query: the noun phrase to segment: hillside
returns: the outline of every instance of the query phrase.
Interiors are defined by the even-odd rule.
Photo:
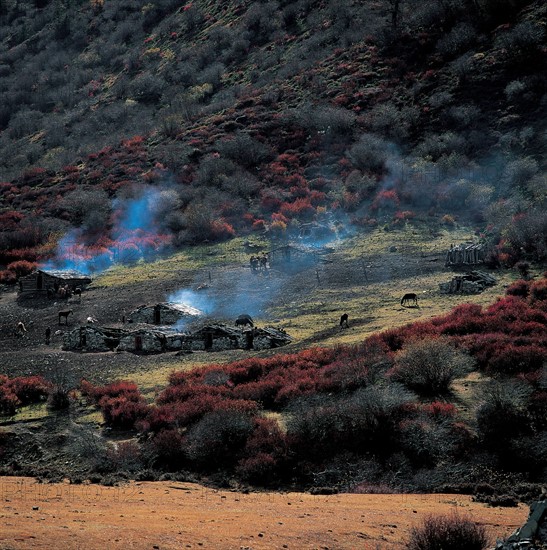
[[[128,480],[194,483],[243,491],[310,491],[324,496],[342,493],[465,493],[484,504],[513,506],[539,498],[547,478],[547,388],[545,364],[547,344],[547,112],[547,6],[543,0],[380,0],[373,2],[334,0],[220,1],[0,0],[0,413],[0,475],[37,477],[41,481],[112,485]],[[462,242],[481,249],[480,268],[497,283],[478,294],[444,294],[439,286],[470,267],[445,265],[445,258]],[[137,307],[184,303],[204,313],[196,323],[153,330],[129,319]],[[54,269],[88,273],[94,281],[77,294],[42,284]],[[252,347],[257,329],[285,330],[293,341],[281,349]],[[217,352],[210,328],[194,348],[168,348],[168,338],[190,339],[205,322],[221,328]],[[247,334],[233,323],[242,312],[253,317],[257,327]],[[24,277],[39,267],[35,291],[24,292]],[[93,349],[89,334],[102,334],[102,349]],[[386,520],[394,544],[405,544]],[[158,347],[143,349],[143,338],[151,337]],[[265,265],[255,269],[254,255],[262,256]],[[119,346],[127,332],[130,348]]]
[[[113,253],[121,246],[142,254],[184,244],[227,239],[237,234],[266,231],[271,240],[298,235],[306,222],[322,223],[328,237],[354,225],[367,227],[399,223],[425,216],[434,224],[468,220],[500,247],[498,261],[511,264],[522,258],[535,261],[545,259],[545,44],[546,6],[540,1],[414,3],[409,1],[368,3],[295,1],[266,3],[197,1],[183,5],[170,1],[120,3],[98,0],[84,2],[2,0],[0,30],[0,169],[2,175],[0,265],[16,264],[1,274],[6,283],[33,267],[20,262],[52,257],[60,264],[72,253],[55,249],[64,234],[83,248],[77,258]],[[148,227],[119,226],[133,202],[147,203]]]

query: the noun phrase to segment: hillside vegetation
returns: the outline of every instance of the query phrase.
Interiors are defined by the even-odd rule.
[[[64,426],[72,436],[46,439],[40,445],[29,432],[0,430],[0,453],[3,457],[2,473],[22,472],[43,477],[103,480],[124,477],[146,479],[206,479],[214,483],[372,492],[414,491],[475,493],[480,500],[509,504],[537,497],[545,479],[547,399],[545,372],[547,279],[520,280],[508,287],[506,296],[484,308],[476,304],[463,304],[444,315],[374,334],[357,344],[310,348],[293,353],[251,357],[226,364],[212,364],[189,370],[172,370],[168,384],[157,391],[152,403],[133,381],[123,380],[94,384],[82,379],[79,389],[89,404],[101,411],[104,425],[114,431],[99,435],[82,415],[82,402],[58,381],[52,384],[40,376],[0,377],[0,413],[13,415],[19,408],[47,400],[51,426]],[[106,373],[89,372],[96,380]],[[54,412],[69,410],[68,416]]]
[[[196,359],[174,354],[166,358],[110,352],[76,354],[60,349],[61,327],[43,344],[44,328],[57,325],[60,299],[6,292],[3,303],[6,365],[0,379],[0,415],[16,418],[14,427],[0,430],[0,473],[114,483],[114,478],[208,480],[217,484],[312,488],[318,492],[455,491],[475,493],[480,500],[508,504],[536,497],[546,480],[547,398],[545,370],[547,279],[540,274],[547,259],[546,111],[547,105],[547,5],[541,0],[418,0],[228,2],[200,0],[184,4],[170,0],[0,0],[0,283],[11,284],[36,267],[77,268],[94,273],[94,284],[72,305],[74,325],[96,316],[103,324],[116,324],[141,302],[160,302],[182,288],[221,298],[213,313],[224,323],[245,309],[257,319],[284,327],[296,339],[289,353],[228,351],[212,366],[199,351]],[[489,305],[489,292],[462,306],[460,295],[443,297],[436,290],[445,277],[442,259],[453,239],[466,240],[489,242],[486,268],[516,266],[522,279],[512,285],[513,272],[500,273],[507,294]],[[331,242],[303,272],[266,269],[259,274],[249,268],[249,255],[306,236],[308,245]],[[426,307],[399,308],[401,294],[416,291]],[[338,326],[341,312],[350,314],[351,329]],[[29,326],[15,335],[17,321]],[[88,369],[88,380],[73,379]],[[115,379],[128,372],[135,380]]]
[[[500,247],[492,262],[513,263],[523,257],[540,261],[547,257],[545,199],[545,122],[546,94],[545,31],[547,8],[540,0],[401,2],[286,1],[230,3],[200,0],[183,5],[172,0],[119,2],[112,1],[2,0],[0,7],[0,170],[2,176],[0,205],[2,281],[10,282],[33,267],[35,261],[50,257],[62,264],[68,254],[55,248],[66,234],[80,246],[78,257],[112,256],[121,247],[128,256],[153,254],[172,245],[228,239],[236,234],[267,231],[272,240],[298,234],[303,222],[322,222],[328,235],[356,225],[399,224],[420,216],[448,226],[465,217]],[[119,223],[139,200],[146,204],[147,226]]]

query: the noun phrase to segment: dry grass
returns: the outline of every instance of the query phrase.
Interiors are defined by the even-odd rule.
[[[121,487],[57,484],[39,485],[27,478],[2,478],[0,482],[1,491],[9,501],[3,511],[3,528],[0,534],[0,546],[8,548],[51,548],[54,540],[57,548],[106,548],[213,548],[217,549],[250,548],[263,550],[282,547],[303,549],[326,548],[346,549],[365,548],[386,550],[406,547],[411,529],[430,514],[445,514],[453,512],[472,517],[485,528],[491,539],[507,536],[527,518],[527,507],[522,505],[517,508],[495,508],[474,502],[470,496],[456,495],[341,494],[316,496],[302,493],[249,493],[208,489],[194,484],[175,482],[131,483]]]

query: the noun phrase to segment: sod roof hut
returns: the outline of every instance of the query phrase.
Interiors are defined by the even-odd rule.
[[[77,327],[63,334],[63,344],[62,348],[65,350],[93,352],[100,352],[113,351],[118,345],[123,331],[119,329],[102,327],[98,327],[90,324]]]
[[[28,275],[24,276],[19,279],[19,289],[21,292],[42,291],[46,291],[49,289],[56,290],[60,287],[68,285],[71,288],[84,288],[92,282],[92,279],[86,275],[76,270],[46,270],[38,269]]]
[[[167,337],[164,332],[147,328],[136,328],[138,329],[126,332],[121,335],[116,351],[126,351],[136,353],[160,353],[168,351],[167,342]]]
[[[203,312],[191,306],[185,304],[171,303],[164,302],[153,305],[144,305],[131,312],[128,316],[128,322],[139,323],[143,323],[155,325],[169,325],[176,324],[181,321],[192,321],[203,315]]]

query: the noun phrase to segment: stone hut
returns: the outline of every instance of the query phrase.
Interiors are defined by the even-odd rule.
[[[209,324],[190,334],[185,335],[182,341],[182,349],[195,351],[199,350],[218,351],[230,349],[248,349],[246,332],[251,332],[221,324]]]
[[[172,325],[182,321],[192,321],[203,315],[203,312],[191,306],[185,304],[169,303],[166,302],[153,305],[144,305],[131,312],[128,316],[128,322],[139,323],[144,323],[154,325]]]
[[[139,326],[131,330],[115,328],[98,327],[94,325],[86,325],[72,329],[63,335],[63,349],[67,350],[92,352],[123,351],[146,354],[185,350],[192,351],[219,351],[233,349],[248,349],[261,350],[279,347],[291,343],[291,338],[285,331],[272,327],[242,329],[220,324],[209,324],[192,333],[180,333],[166,329],[157,329],[146,326]]]
[[[136,353],[160,353],[168,351],[167,341],[167,337],[164,332],[147,328],[139,328],[135,330],[126,332],[121,335],[116,351],[126,351]]]
[[[92,282],[92,279],[86,275],[76,270],[46,270],[38,269],[28,275],[24,276],[19,279],[19,289],[21,292],[40,291],[55,290],[61,286],[67,285],[71,288],[84,288]]]
[[[92,325],[84,325],[75,328],[63,334],[63,344],[62,348],[65,350],[95,352],[101,352],[112,351],[118,346],[123,330],[112,328],[99,327]]]
[[[250,349],[259,350],[275,348],[285,345],[291,342],[290,336],[280,329],[272,327],[259,328],[255,327],[242,329],[220,324],[212,324],[205,326],[193,333],[181,336],[182,342],[182,349],[195,351],[200,350],[218,351],[230,349]]]
[[[273,327],[266,327],[262,328],[257,328],[253,329],[252,344],[252,349],[257,350],[276,348],[289,344],[292,340],[291,338],[284,330]]]

